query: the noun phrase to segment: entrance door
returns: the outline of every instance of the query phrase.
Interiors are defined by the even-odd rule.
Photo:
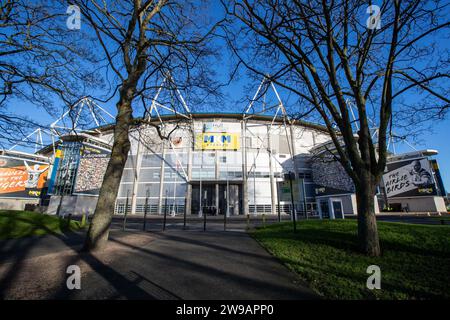
[[[202,208],[204,213],[210,215],[214,215],[217,209],[216,204],[215,198],[216,200],[215,189],[215,184],[202,184],[202,195],[201,199],[202,203]],[[200,207],[200,185],[192,185],[192,214],[198,214]]]
[[[332,203],[333,211],[335,219],[343,219],[343,215],[342,202],[339,200],[332,200]]]
[[[240,211],[240,185],[230,184],[228,187],[228,193],[227,190],[227,185],[220,184],[219,189],[219,214],[226,214],[227,210],[227,201],[228,203],[229,215],[239,215]]]
[[[330,217],[330,213],[329,209],[328,200],[324,200],[326,201],[320,201],[320,207],[322,218],[323,219],[329,219]]]

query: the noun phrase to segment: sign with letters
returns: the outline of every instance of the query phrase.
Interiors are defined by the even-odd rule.
[[[46,184],[49,167],[48,163],[24,159],[14,158],[4,156],[0,156],[0,198],[40,198],[42,191]]]
[[[203,124],[203,131],[204,133],[219,132],[225,132],[227,131],[223,123],[221,122],[209,122]]]
[[[429,161],[426,157],[421,158],[412,159],[390,163],[387,164],[387,168],[388,172],[383,175],[383,179],[386,193],[388,198],[393,197],[418,196],[428,196],[437,194],[436,187]]]
[[[211,132],[209,133],[205,133],[197,134],[195,142],[195,150],[237,150],[240,148],[240,140],[239,142],[240,135],[236,133],[225,133]]]

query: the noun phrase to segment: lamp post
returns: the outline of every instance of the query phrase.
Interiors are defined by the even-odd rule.
[[[293,220],[294,234],[296,231],[296,215],[294,202],[293,187],[292,180],[296,179],[295,178],[295,173],[290,171],[289,172],[288,174],[285,174],[285,180],[288,179],[290,184],[291,201],[292,207],[292,214]]]

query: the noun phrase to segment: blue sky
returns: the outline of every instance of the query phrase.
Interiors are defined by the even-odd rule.
[[[440,165],[442,175],[447,192],[450,192],[450,118],[448,115],[444,120],[430,124],[430,129],[424,126],[425,129],[420,128],[421,132],[421,143],[414,146],[418,149],[435,149],[440,152],[436,157]],[[240,72],[239,79],[222,88],[222,92],[225,98],[220,105],[212,105],[201,111],[220,112],[234,112],[238,113],[244,111],[248,97],[253,95],[260,82],[249,78],[245,72]],[[20,101],[13,101],[10,105],[9,111],[24,115],[26,115],[43,125],[49,124],[58,118],[59,114],[50,115],[37,109],[32,105],[28,103]],[[223,55],[221,58],[221,62],[214,66],[219,81],[226,82],[231,68],[230,60],[227,50],[223,50]],[[287,106],[295,106],[295,99],[287,92],[279,88],[282,99]],[[115,106],[116,100],[112,99],[108,105],[98,103],[103,107],[113,114],[115,114]],[[409,146],[403,144],[396,146],[397,152],[408,152],[413,150]],[[214,16],[220,14],[220,9],[217,5],[213,5],[212,10]],[[100,96],[105,93],[99,93]]]

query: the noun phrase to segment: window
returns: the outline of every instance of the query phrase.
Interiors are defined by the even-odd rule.
[[[219,160],[221,163],[226,163],[227,161],[227,157],[225,156],[221,156],[220,155]]]
[[[242,171],[220,171],[219,174],[219,179],[223,180],[230,179],[237,179],[242,178]]]
[[[203,169],[198,168],[194,168],[192,172],[192,179],[215,179],[215,169],[213,168],[201,168]]]
[[[159,190],[160,184],[158,183],[155,183],[151,184],[139,184],[138,186],[137,197],[148,197],[146,196],[153,198],[158,198],[159,196]]]
[[[172,181],[177,180],[184,179],[184,174],[182,170],[181,169],[178,171],[171,168],[166,167],[164,171],[164,181]]]
[[[307,180],[311,180],[312,178],[312,177],[311,173],[306,173],[302,172],[298,174],[299,176],[299,178]]]
[[[160,168],[156,168],[154,169],[141,169],[139,175],[139,182],[159,182],[160,180]]]
[[[250,173],[249,171],[248,177],[254,178],[252,177],[259,178],[268,178],[270,177],[270,173],[268,172],[263,172],[255,171],[257,172],[252,171]]]
[[[163,197],[167,196],[169,198],[177,197],[184,198],[186,195],[187,188],[187,184],[173,183],[165,183],[163,187]]]
[[[122,177],[121,181],[122,183],[127,182],[133,182],[134,180],[134,171],[133,169],[129,169],[125,168],[122,174]]]
[[[143,155],[141,166],[144,167],[160,167],[161,165],[162,156],[158,154],[146,154],[148,155]]]
[[[124,198],[125,197],[131,197],[132,195],[132,191],[133,185],[131,184],[121,184],[119,189],[119,193],[118,197]]]

